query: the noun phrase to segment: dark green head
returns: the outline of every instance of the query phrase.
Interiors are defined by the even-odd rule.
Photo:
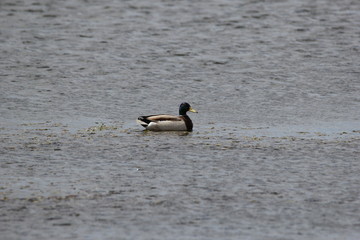
[[[181,103],[181,104],[179,108],[179,115],[186,115],[187,111],[193,112],[197,113],[197,111],[190,106],[191,105],[186,102],[185,102]]]

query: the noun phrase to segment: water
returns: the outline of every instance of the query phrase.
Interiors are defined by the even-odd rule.
[[[0,149],[0,232],[4,239],[253,239],[360,239],[359,197],[360,83],[360,4],[356,1],[214,1],[7,1],[0,2],[1,29],[0,34],[0,128],[1,132]],[[157,133],[145,132],[134,120],[141,115],[161,113],[177,114],[179,103],[188,101],[200,114],[189,114],[195,124],[193,133],[177,132]]]

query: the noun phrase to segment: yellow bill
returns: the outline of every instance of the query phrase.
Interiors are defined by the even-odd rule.
[[[196,110],[191,107],[190,107],[189,111],[191,112],[198,113]]]

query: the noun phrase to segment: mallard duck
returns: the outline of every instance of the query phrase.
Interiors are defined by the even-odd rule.
[[[179,108],[179,116],[163,114],[144,116],[138,117],[137,122],[148,130],[157,131],[192,131],[193,125],[192,121],[186,113],[189,111],[196,113],[198,112],[192,108],[187,102],[182,102]]]

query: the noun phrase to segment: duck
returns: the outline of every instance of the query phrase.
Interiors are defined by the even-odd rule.
[[[196,110],[191,107],[189,103],[184,102],[179,105],[179,116],[164,114],[151,115],[138,117],[137,122],[141,125],[147,130],[154,131],[187,131],[191,132],[193,128],[193,124],[191,119],[187,114],[188,111],[198,113]]]

